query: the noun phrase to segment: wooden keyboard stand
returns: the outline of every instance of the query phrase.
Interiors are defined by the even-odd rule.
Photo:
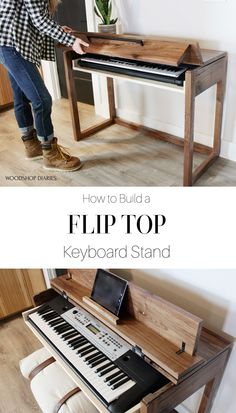
[[[129,413],[177,413],[174,409],[201,388],[205,387],[198,413],[210,413],[217,391],[222,379],[230,354],[232,346],[232,340],[226,339],[222,336],[202,327],[202,320],[197,317],[129,282],[125,307],[119,324],[110,322],[109,318],[100,311],[96,311],[96,317],[143,353],[144,358],[168,378],[170,382],[158,391],[148,395],[136,406],[129,411]],[[62,276],[52,280],[51,285],[54,290],[68,297],[71,302],[79,305],[89,311],[88,306],[83,300],[83,296],[90,296],[95,277],[96,270],[70,270],[71,277]],[[39,339],[48,349],[61,365],[102,413],[109,412],[90,390],[48,344],[46,340],[27,322],[27,315],[33,310],[29,310],[24,315],[25,322]],[[95,315],[92,309],[91,314]]]
[[[155,138],[183,147],[184,154],[183,186],[192,186],[213,163],[219,157],[221,145],[221,138],[223,107],[226,83],[227,63],[227,54],[223,52],[208,50],[200,50],[197,43],[193,45],[188,42],[171,40],[167,41],[159,38],[147,38],[139,36],[133,36],[133,41],[140,42],[136,46],[137,50],[145,50],[146,43],[153,55],[157,50],[161,50],[155,61],[164,64],[174,64],[177,66],[180,62],[198,64],[194,69],[186,71],[185,88],[182,88],[185,95],[185,116],[184,139],[140,125],[123,120],[116,115],[113,78],[130,80],[130,76],[121,75],[90,69],[81,68],[81,70],[90,73],[94,73],[107,76],[107,87],[109,106],[109,119],[85,130],[81,130],[76,94],[73,70],[73,60],[78,59],[78,55],[69,49],[64,52],[64,60],[67,88],[70,105],[74,137],[76,141],[90,136],[115,123],[128,127],[132,129],[141,131]],[[211,147],[198,143],[194,143],[194,128],[195,106],[196,97],[214,85],[217,85],[215,115],[215,120],[213,146]],[[91,45],[89,51],[102,53],[104,51],[111,51],[111,43],[114,42],[114,52],[117,48],[117,44],[124,38],[124,51],[129,47],[127,36],[115,35],[110,40],[108,35],[103,35],[103,48],[97,42],[98,33],[73,33],[79,37],[86,35],[89,39]],[[198,166],[194,170],[193,163],[193,159],[194,151],[206,155],[206,159]],[[146,84],[157,86],[159,82],[149,81]],[[169,52],[167,53],[164,47],[168,42],[168,48]],[[132,81],[139,82],[139,79],[132,77]]]

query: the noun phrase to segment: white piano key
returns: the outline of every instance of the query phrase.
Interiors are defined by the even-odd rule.
[[[122,68],[122,69],[126,68],[132,70],[149,73],[177,78],[183,73],[187,70],[184,68],[174,68],[164,66],[164,64],[162,68],[161,66],[155,67],[148,66],[143,63],[139,62],[139,65],[132,62],[125,62],[117,60],[105,60],[97,58],[89,57],[83,57],[79,60],[82,60],[83,62],[99,64],[108,66],[113,67]]]

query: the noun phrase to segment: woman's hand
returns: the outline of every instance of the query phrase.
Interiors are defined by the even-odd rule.
[[[72,47],[75,52],[79,54],[82,54],[80,55],[87,53],[83,50],[82,46],[89,47],[89,44],[78,38],[77,38]]]
[[[69,33],[73,32],[73,29],[67,26],[62,26],[63,31],[67,33]]]

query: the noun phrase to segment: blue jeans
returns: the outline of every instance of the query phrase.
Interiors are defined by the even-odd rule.
[[[25,60],[15,48],[4,46],[0,46],[0,61],[7,69],[12,87],[14,96],[14,109],[17,122],[22,134],[25,135],[29,133],[35,126],[39,140],[43,143],[52,140],[54,136],[51,118],[52,103],[52,99],[35,64]],[[31,104],[33,109],[33,115],[32,113]]]

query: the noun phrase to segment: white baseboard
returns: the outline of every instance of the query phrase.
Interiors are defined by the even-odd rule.
[[[184,132],[183,128],[170,124],[166,123],[150,118],[146,116],[142,116],[136,113],[130,111],[130,112],[121,109],[117,109],[117,115],[122,118],[139,124],[142,124],[150,128],[156,129],[176,136],[183,137]],[[235,143],[222,140],[221,153],[221,157],[225,158],[232,161],[236,161],[236,141]],[[213,138],[207,135],[202,134],[197,132],[197,137],[196,141],[205,145],[212,146]]]

